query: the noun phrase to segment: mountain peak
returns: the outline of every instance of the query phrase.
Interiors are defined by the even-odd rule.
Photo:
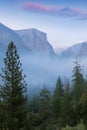
[[[43,54],[45,56],[50,56],[55,55],[55,53],[52,46],[51,45],[47,40],[47,34],[43,32],[38,30],[39,29],[32,28],[28,29],[16,30],[16,31],[9,28],[1,23],[0,24],[0,45],[1,43],[0,47],[2,48],[6,48],[7,46],[11,41],[14,42],[19,50],[24,52],[28,51],[34,53],[38,53],[39,55]]]
[[[74,58],[78,57],[79,58],[87,56],[87,41],[83,41],[85,42],[81,42],[73,45],[64,51],[62,53],[60,57],[63,58]]]
[[[23,41],[23,43],[27,46],[25,47],[29,47],[33,52],[38,54],[42,54],[46,56],[47,55],[48,56],[55,55],[55,53],[52,46],[51,45],[47,40],[47,34],[39,30],[32,28],[28,29],[16,30],[16,32],[20,37]]]
[[[19,37],[26,35],[26,38],[28,35],[29,39],[31,36],[33,38],[38,37],[44,39],[42,40],[47,40],[47,34],[41,31],[34,28],[32,28],[28,29],[16,30],[17,34],[21,36]]]

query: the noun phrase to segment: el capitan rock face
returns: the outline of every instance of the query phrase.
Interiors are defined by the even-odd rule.
[[[55,56],[55,52],[54,52],[53,48],[47,40],[47,34],[36,29],[23,29],[25,30],[20,30],[16,31],[18,35],[19,35],[23,42],[26,47],[28,47],[35,53],[47,56]]]
[[[46,33],[40,31],[35,29],[28,29],[20,30],[16,31],[18,30],[13,30],[0,23],[0,51],[4,51],[2,52],[6,51],[7,46],[11,41],[14,42],[14,43],[17,47],[20,52],[23,53],[28,53],[41,55],[51,57],[51,56],[55,56],[56,55],[53,49],[53,48],[47,40],[47,36]]]

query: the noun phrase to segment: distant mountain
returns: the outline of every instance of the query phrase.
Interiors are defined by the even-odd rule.
[[[22,52],[26,50],[27,49],[24,45],[22,40],[15,31],[11,29],[0,23],[0,52],[6,52],[7,46],[11,41],[14,42],[17,47],[20,53],[21,52]],[[30,51],[30,50],[31,49],[27,50]]]
[[[8,44],[12,41],[13,41],[15,45],[16,45],[19,52],[27,54],[27,53],[42,55],[45,57],[49,56],[51,57],[56,55],[53,49],[53,48],[47,40],[47,36],[46,33],[44,33],[40,31],[35,29],[31,29],[17,30],[16,31],[11,29],[4,25],[0,23],[0,52],[5,52]]]
[[[67,49],[61,53],[61,54],[59,58],[82,58],[80,57],[84,58],[82,57],[87,57],[87,42],[81,42],[83,43],[79,43],[72,46]]]
[[[23,30],[18,30],[15,32],[19,35],[23,42],[25,46],[30,48],[32,51],[34,53],[46,56],[55,56],[55,53],[52,46],[51,45],[47,40],[47,34],[36,29],[25,29]]]

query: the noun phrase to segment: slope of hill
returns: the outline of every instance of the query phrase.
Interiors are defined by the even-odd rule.
[[[83,43],[79,43],[72,46],[67,49],[61,53],[60,58],[82,58],[80,57],[84,58],[82,57],[87,57],[87,42],[81,42]]]

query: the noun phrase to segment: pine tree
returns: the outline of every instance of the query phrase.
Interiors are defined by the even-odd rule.
[[[39,111],[41,122],[42,122],[41,127],[41,128],[39,129],[44,130],[46,129],[46,125],[47,125],[49,120],[51,117],[51,112],[50,99],[50,93],[48,89],[44,87],[41,91],[40,93],[39,102]]]
[[[58,77],[57,81],[56,86],[53,97],[53,105],[54,113],[57,118],[60,116],[61,104],[61,100],[63,96],[64,91],[63,88],[63,84],[60,77]]]
[[[2,82],[3,82],[1,86],[0,92],[1,98],[7,105],[8,121],[9,121],[8,126],[9,130],[20,130],[20,128],[24,127],[24,123],[26,114],[25,105],[24,107],[26,100],[26,84],[24,79],[25,77],[26,76],[22,76],[22,72],[23,70],[21,69],[21,65],[18,53],[17,52],[17,51],[16,47],[12,41],[8,46],[6,54],[6,58],[4,58],[4,63],[5,65],[3,69],[2,67],[2,71],[3,73],[1,74]]]
[[[84,91],[85,84],[83,76],[81,67],[78,61],[78,59],[75,63],[75,66],[73,70],[73,76],[72,83],[73,81],[72,92],[72,100],[74,115],[74,120],[75,118],[74,122],[75,126],[80,120],[81,116],[81,112],[79,111],[81,111],[80,98],[82,95]]]
[[[64,94],[64,95],[61,102],[61,106],[60,117],[59,122],[62,127],[68,125],[72,125],[73,127],[73,111],[71,102],[71,98],[70,85],[68,80],[65,84],[64,89],[65,87]]]
[[[44,87],[41,91],[40,93],[39,102],[39,111],[41,115],[41,117],[43,120],[49,117],[50,113],[50,93],[48,89]]]
[[[80,101],[81,107],[81,118],[82,118],[84,123],[86,126],[87,128],[87,91],[86,89],[81,97]]]
[[[73,80],[73,97],[76,98],[77,101],[81,96],[84,90],[84,80],[81,67],[78,61],[78,59],[75,63],[75,66],[73,70],[73,74],[72,78],[73,76],[72,82]]]
[[[59,97],[63,95],[64,90],[63,89],[63,84],[60,77],[59,76],[56,83],[56,87],[54,92],[54,96],[59,96]]]
[[[8,115],[6,107],[7,107],[6,103],[5,103],[2,101],[0,101],[0,130],[4,128],[8,129],[7,128],[8,124]]]

